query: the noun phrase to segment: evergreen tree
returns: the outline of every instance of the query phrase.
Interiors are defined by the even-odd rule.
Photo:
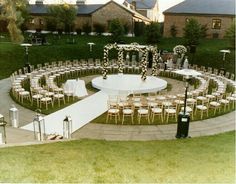
[[[226,36],[225,37],[230,41],[230,45],[234,48],[235,48],[235,18],[233,22],[227,31],[226,32]]]
[[[202,33],[201,26],[196,19],[189,19],[189,20],[186,24],[184,30],[184,37],[187,45],[198,45],[199,43],[200,37],[201,39]]]
[[[145,34],[146,40],[147,43],[154,44],[159,42],[161,37],[160,28],[159,23],[155,22],[151,22],[151,24],[146,26]]]

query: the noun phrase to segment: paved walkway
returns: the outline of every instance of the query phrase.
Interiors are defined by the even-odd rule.
[[[166,140],[175,139],[177,128],[177,124],[163,125],[139,125],[135,126],[127,125],[121,125],[99,124],[91,123],[86,125],[81,129],[73,134],[73,138],[77,139],[84,138],[94,139],[111,140],[122,140],[126,141],[130,140],[135,141],[160,140]],[[189,136],[195,137],[218,134],[219,133],[235,130],[235,112],[232,112],[225,115],[215,118],[205,120],[201,121],[191,122],[189,129]]]
[[[175,139],[175,137],[177,126],[176,124],[168,125],[160,125],[156,126],[152,125],[148,126],[109,125],[89,123],[77,131],[73,133],[73,138],[77,139],[84,138],[96,139],[115,140],[164,140]],[[190,128],[189,135],[193,137],[209,135],[212,135],[224,132],[235,130],[235,111],[230,113],[219,117],[201,121],[198,121],[190,123]],[[32,121],[35,114],[35,112],[24,108],[16,104],[12,100],[9,95],[10,86],[10,79],[0,80],[0,113],[4,115],[6,121],[9,122],[9,109],[13,103],[19,110],[20,117],[19,115],[20,126],[26,125]],[[18,129],[7,126],[7,145],[5,146],[28,144],[36,144],[40,142],[34,141],[34,137],[33,132],[26,130]],[[1,147],[5,145],[0,146]]]

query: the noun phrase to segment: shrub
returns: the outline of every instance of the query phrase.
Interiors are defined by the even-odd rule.
[[[94,25],[94,31],[99,35],[101,35],[104,31],[105,33],[105,25],[104,24],[96,23]]]
[[[134,32],[135,36],[140,36],[144,35],[145,31],[145,24],[142,22],[135,22],[134,27]]]
[[[201,37],[201,26],[196,19],[189,19],[189,20],[186,24],[184,30],[184,37],[187,45],[197,45],[199,44],[199,40]]]
[[[159,23],[155,22],[151,22],[151,24],[147,26],[146,27],[145,32],[146,42],[152,44],[158,43],[160,40],[161,36]]]
[[[232,24],[228,30],[226,32],[226,36],[225,37],[229,40],[230,44],[234,49],[235,47],[235,19]]]
[[[57,28],[57,24],[54,18],[53,18],[49,16],[45,18],[46,22],[47,30],[50,31],[55,31]]]
[[[123,25],[124,29],[124,34],[128,35],[127,34],[130,32],[130,25],[129,27],[128,23],[124,23]]]
[[[84,24],[82,28],[82,31],[87,35],[91,32],[92,28],[91,30],[91,26],[88,22]]]
[[[170,31],[172,37],[176,37],[177,33],[177,27],[173,24],[172,26],[171,24]]]
[[[202,38],[206,38],[207,37],[207,33],[208,27],[207,29],[207,24],[203,25],[201,27],[201,36]]]
[[[112,33],[112,42],[120,42],[122,37],[124,34],[124,28],[123,26],[119,20],[120,19],[115,19],[111,20],[111,21],[109,25],[109,32]]]

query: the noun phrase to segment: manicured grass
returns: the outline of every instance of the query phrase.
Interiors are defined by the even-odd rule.
[[[183,140],[163,141],[130,142],[110,141],[81,140],[33,146],[6,148],[0,149],[0,182],[22,182],[26,183],[39,182],[56,182],[63,183],[67,182],[98,183],[150,183],[235,183],[235,132],[230,132],[213,136],[187,139]]]
[[[110,42],[110,38],[103,36],[75,36],[76,42],[75,44],[66,44],[68,37],[69,36],[63,35],[59,40],[57,36],[49,35],[47,39],[50,45],[38,46],[34,46],[29,49],[29,60],[32,65],[35,65],[41,63],[61,60],[76,59],[99,58],[103,59],[103,46]],[[222,68],[222,53],[219,52],[220,49],[227,49],[229,45],[227,40],[209,39],[203,39],[197,49],[197,51],[193,58],[188,52],[190,63],[195,63],[200,65],[209,66],[216,68]],[[1,41],[0,44],[0,63],[1,67],[0,72],[0,79],[4,78],[9,77],[11,73],[20,68],[24,66],[24,49],[19,45],[14,44],[6,42]],[[171,51],[175,45],[182,44],[184,43],[183,39],[179,38],[164,38],[156,45],[161,49]],[[231,50],[231,53],[226,55],[225,67],[227,71],[234,73],[235,63],[235,50]],[[125,43],[137,42],[141,44],[146,44],[143,37],[136,37],[132,38],[126,37],[123,39]],[[93,48],[93,52],[89,52],[88,42],[93,42],[96,44]],[[115,53],[111,53],[111,57],[115,57]]]

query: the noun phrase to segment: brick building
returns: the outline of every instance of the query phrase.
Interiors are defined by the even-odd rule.
[[[117,3],[113,1],[112,0],[105,4],[87,4],[86,5],[85,0],[81,0],[76,2],[78,3],[74,6],[77,6],[77,16],[75,22],[75,30],[78,29],[82,29],[83,25],[85,24],[89,24],[93,31],[93,26],[98,23],[103,24],[106,28],[107,29],[109,22],[113,19],[118,18],[122,23],[127,25],[130,29],[130,32],[132,32],[134,24],[134,22],[143,22],[146,24],[150,23],[151,20],[137,12],[137,11],[130,9],[121,4]],[[29,11],[32,18],[29,24],[28,25],[28,29],[46,29],[46,25],[45,16],[48,16],[48,9],[49,5],[43,4],[42,0],[36,0],[36,3],[34,4],[29,5]]]
[[[170,30],[172,25],[175,25],[177,30],[177,37],[182,37],[184,32],[183,29],[187,21],[192,18],[196,19],[201,25],[206,25],[207,29],[207,38],[223,38],[227,29],[230,27],[234,20],[235,16],[235,0],[185,0],[185,1],[174,6],[170,8],[163,12],[165,18],[164,23],[164,37],[171,37],[171,33]]]

